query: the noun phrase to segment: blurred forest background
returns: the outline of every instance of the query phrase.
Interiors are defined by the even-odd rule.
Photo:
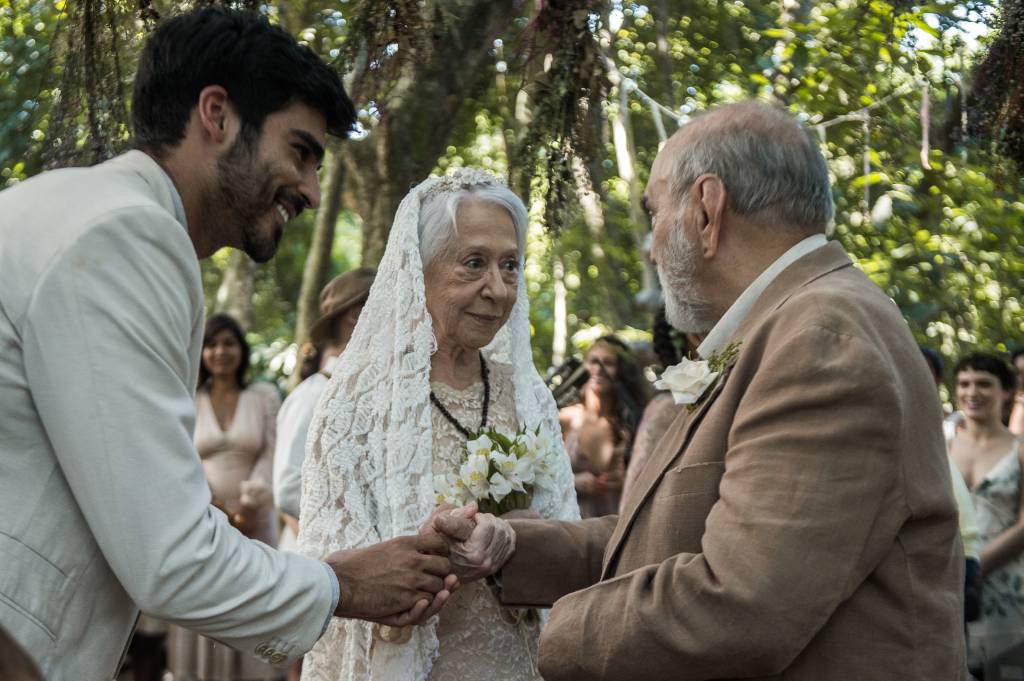
[[[263,12],[337,67],[360,113],[360,130],[330,148],[323,170],[323,206],[291,223],[275,260],[257,267],[237,252],[224,250],[202,264],[209,309],[233,312],[250,331],[259,371],[282,382],[292,370],[295,350],[315,316],[316,295],[327,278],[359,264],[375,265],[383,252],[392,215],[411,184],[462,164],[488,169],[506,178],[532,209],[527,275],[537,364],[542,372],[600,333],[615,330],[635,341],[647,335],[660,294],[643,252],[649,228],[639,201],[650,165],[662,141],[691,116],[714,104],[755,97],[790,109],[818,134],[833,176],[837,209],[834,233],[865,271],[897,302],[919,341],[951,358],[976,347],[1006,351],[1024,343],[1021,284],[1024,279],[1024,202],[1021,155],[1024,10],[1021,2],[802,0],[280,0],[224,3]],[[154,0],[0,0],[0,187],[54,166],[91,164],[128,148],[131,76],[140,47],[157,20],[203,3]]]

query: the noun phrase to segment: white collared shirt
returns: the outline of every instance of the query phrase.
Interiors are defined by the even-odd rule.
[[[307,435],[316,406],[323,391],[329,383],[329,376],[338,360],[336,356],[325,361],[323,371],[310,376],[300,383],[284,401],[277,415],[277,434],[274,457],[273,484],[275,503],[278,509],[294,517],[299,518],[302,470]]]
[[[793,246],[778,258],[767,268],[747,287],[710,331],[698,348],[697,351],[701,358],[707,359],[714,353],[722,350],[736,331],[765,290],[787,267],[797,260],[828,243],[825,234],[816,234],[806,238]]]

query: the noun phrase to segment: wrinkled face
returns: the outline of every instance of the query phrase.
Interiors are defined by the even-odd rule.
[[[606,344],[598,343],[591,348],[587,354],[585,361],[589,376],[589,385],[594,391],[602,394],[611,391],[618,376],[619,358],[616,352]]]
[[[983,421],[1001,418],[1004,403],[1009,399],[1009,391],[1003,390],[998,377],[991,373],[969,369],[964,369],[957,374],[955,390],[957,402],[964,414],[968,417],[976,420]]]
[[[702,223],[697,199],[689,192],[684,196],[672,196],[670,189],[671,168],[677,153],[681,153],[680,137],[673,137],[658,155],[653,166],[645,195],[645,204],[651,217],[652,231],[651,257],[656,266],[665,296],[666,318],[673,327],[687,333],[707,333],[717,321],[700,281],[702,265],[698,236]]]
[[[283,235],[286,223],[307,208],[316,208],[321,200],[317,172],[322,159],[327,122],[320,112],[302,103],[295,104],[267,116],[257,138],[249,128],[240,131],[231,147],[218,159],[215,186],[206,196],[204,201],[206,217],[227,235],[235,235],[234,241],[256,262],[265,262],[273,256]]]
[[[458,346],[469,349],[478,349],[488,345],[508,318],[516,300],[520,274],[520,257],[513,221],[506,209],[489,203],[470,199],[460,202],[456,217],[457,233],[451,244],[431,261],[424,272],[426,302],[439,348]]]
[[[210,342],[203,346],[202,353],[202,360],[206,368],[212,376],[220,378],[228,377],[233,378],[240,365],[242,357],[242,348],[237,338],[230,329],[222,329],[214,335]]]

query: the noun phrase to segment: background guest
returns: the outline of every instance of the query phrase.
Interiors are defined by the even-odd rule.
[[[300,506],[301,474],[307,433],[314,409],[324,388],[329,380],[335,363],[347,344],[369,293],[376,271],[371,268],[357,268],[335,277],[322,290],[320,296],[320,317],[310,330],[311,352],[305,353],[300,370],[303,380],[284,401],[277,416],[277,440],[274,457],[273,484],[274,503],[283,516],[285,525],[278,548],[295,551]]]
[[[627,467],[620,502],[620,506],[634,490],[637,478],[662,436],[683,408],[683,405],[676,405],[669,391],[660,391],[654,395],[646,407],[637,429]],[[678,363],[692,351],[700,343],[694,334],[683,334],[674,330],[666,321],[664,306],[655,315],[653,327],[653,348],[658,360],[659,373]]]
[[[963,358],[955,368],[955,392],[957,402],[964,416],[964,427],[954,435],[950,444],[951,457],[972,493],[982,546],[980,558],[983,586],[981,619],[968,626],[968,660],[972,669],[980,670],[986,662],[1024,639],[1024,530],[1021,514],[1021,474],[1024,443],[1002,424],[1003,405],[1015,388],[1016,377],[1007,363],[995,355],[976,353]]]
[[[194,440],[216,505],[224,510],[237,528],[248,537],[272,545],[276,543],[276,520],[273,512],[271,478],[276,427],[275,421],[280,402],[276,389],[268,384],[246,384],[246,376],[249,365],[249,348],[240,324],[228,315],[214,314],[206,321],[196,402],[196,422]],[[179,627],[171,627],[168,643],[169,665],[175,680],[220,681],[279,679],[280,672],[251,655],[240,652]]]
[[[965,621],[969,622],[979,619],[981,612],[981,598],[982,582],[980,574],[980,555],[981,543],[971,493],[952,458],[949,457],[953,490],[959,513],[959,524],[965,559],[965,578],[964,609]],[[932,373],[937,389],[943,384],[944,363],[940,354],[932,348],[921,346],[921,351]],[[954,431],[948,437],[953,437]]]
[[[1015,349],[1011,356],[1011,360],[1017,373],[1017,391],[1015,393],[1008,426],[1010,431],[1017,435],[1024,435],[1024,347]]]
[[[627,457],[632,445],[641,413],[647,401],[647,394],[641,374],[626,344],[616,336],[609,335],[596,339],[583,358],[590,375],[580,394],[579,403],[560,409],[559,417],[566,449],[572,463],[581,516],[585,518],[617,513],[626,470]]]

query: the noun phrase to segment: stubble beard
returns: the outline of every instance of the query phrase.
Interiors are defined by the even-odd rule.
[[[256,133],[243,128],[235,142],[217,162],[217,179],[211,202],[214,223],[221,229],[229,233],[233,232],[241,235],[241,249],[253,260],[258,263],[266,262],[275,254],[282,235],[282,229],[277,225],[275,201],[274,172],[270,163],[259,160],[257,156],[258,141]]]
[[[698,290],[696,280],[699,258],[697,248],[689,244],[683,236],[681,226],[675,224],[668,235],[666,255],[658,261],[658,273],[665,295],[665,316],[670,325],[683,333],[707,334],[717,321],[711,306]]]

